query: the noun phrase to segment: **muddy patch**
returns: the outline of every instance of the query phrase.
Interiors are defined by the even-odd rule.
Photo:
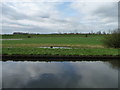
[[[48,48],[59,49],[74,49],[70,47],[57,47],[51,46],[49,47],[36,47],[39,48]]]

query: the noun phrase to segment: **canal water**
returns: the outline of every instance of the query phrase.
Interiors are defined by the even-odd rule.
[[[58,62],[54,62],[36,61],[14,61],[10,61],[2,62],[2,84],[3,88],[118,88],[118,68],[119,68],[118,64],[118,60],[107,60],[105,61],[78,61],[74,62],[70,61]]]

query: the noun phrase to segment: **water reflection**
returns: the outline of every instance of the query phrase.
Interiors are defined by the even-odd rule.
[[[118,86],[118,68],[116,68],[117,63],[113,64],[113,67],[111,63],[114,61],[105,62],[107,61],[87,61],[69,62],[37,62],[39,61],[34,62],[30,61],[31,62],[26,61],[24,62],[18,61],[20,62],[7,61],[9,62],[3,62],[3,87],[6,88],[117,88]],[[117,60],[116,62],[118,62]]]

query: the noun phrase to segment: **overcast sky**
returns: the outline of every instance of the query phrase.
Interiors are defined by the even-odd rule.
[[[59,0],[53,0],[48,2],[48,0],[3,0],[0,5],[0,8],[2,8],[2,12],[1,13],[2,17],[0,24],[2,27],[2,29],[0,33],[7,34],[9,34],[15,32],[22,32],[39,33],[43,34],[44,33],[60,33],[87,32],[91,32],[104,31],[108,32],[110,30],[116,29],[118,26],[118,4],[117,0],[83,0],[75,1],[69,0],[65,1]]]

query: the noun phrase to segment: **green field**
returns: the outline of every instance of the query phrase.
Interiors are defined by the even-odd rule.
[[[3,40],[2,43],[3,47],[32,47],[47,46],[63,46],[68,47],[66,46],[73,47],[91,47],[89,48],[96,47],[94,48],[100,47],[98,48],[102,47],[101,48],[103,47],[101,40],[102,42],[103,36],[101,35],[88,35],[88,37],[85,37],[85,35],[31,35],[31,38],[27,38],[28,35],[14,35],[9,36],[4,36],[1,38],[5,39],[16,38],[14,39],[19,38],[24,40]]]
[[[2,40],[2,48],[3,46],[2,54],[41,54],[58,55],[118,55],[118,49],[108,48],[104,47],[102,40],[103,40],[104,36],[105,35],[88,35],[86,38],[86,35],[66,35],[48,34],[46,35],[4,35],[3,34],[2,39],[23,39],[21,40]],[[70,47],[73,49],[61,49],[39,48],[37,48],[42,46],[45,47],[45,46],[49,47],[51,46],[56,47],[54,46],[65,47]],[[28,38],[29,37],[31,38]]]

